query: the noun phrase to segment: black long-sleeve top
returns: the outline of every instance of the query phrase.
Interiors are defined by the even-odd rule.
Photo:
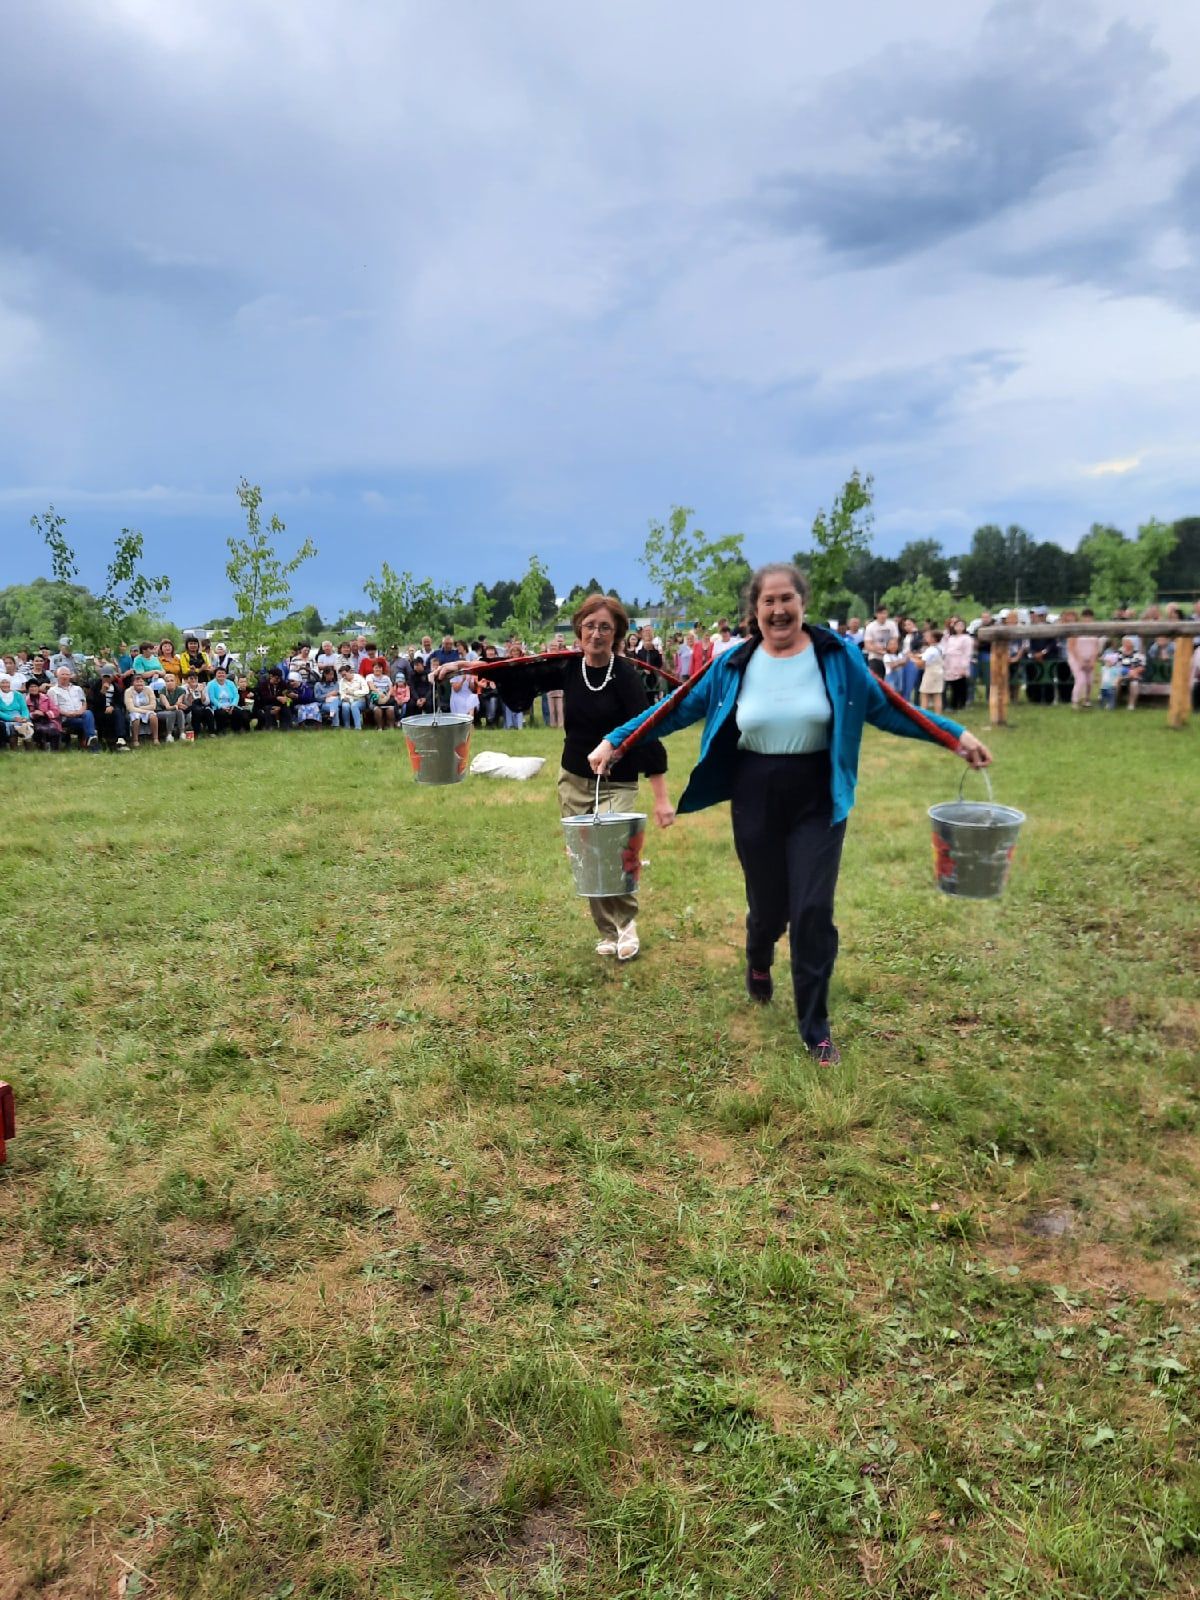
[[[514,712],[528,711],[537,696],[552,690],[562,690],[565,739],[561,763],[566,771],[588,780],[593,776],[586,757],[609,730],[646,709],[649,704],[645,674],[624,657],[614,657],[612,677],[602,690],[595,687],[604,681],[608,668],[586,668],[582,654],[572,651],[504,662],[474,663],[471,669],[486,677],[494,668],[494,682],[502,700]],[[648,736],[609,771],[616,783],[636,783],[639,773],[653,776],[667,772],[667,753],[660,740]],[[593,688],[585,687],[584,671]]]

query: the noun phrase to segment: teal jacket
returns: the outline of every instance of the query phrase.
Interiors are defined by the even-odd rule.
[[[807,623],[832,710],[830,749],[832,776],[832,824],[845,820],[853,806],[860,746],[865,722],[903,737],[929,739],[929,735],[888,700],[859,649],[826,628]],[[719,656],[692,690],[653,729],[659,739],[703,719],[705,723],[699,758],[676,809],[681,813],[696,811],[732,797],[738,736],[736,704],[746,666],[759,641],[753,639]],[[610,732],[606,737],[615,748],[654,713],[653,707]],[[964,730],[960,724],[932,712],[924,712],[928,720],[959,738]]]

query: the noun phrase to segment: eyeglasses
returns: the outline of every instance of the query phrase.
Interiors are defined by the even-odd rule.
[[[611,634],[615,631],[613,625],[609,623],[598,623],[586,622],[582,624],[581,631],[585,633],[594,633],[602,635],[607,635]]]

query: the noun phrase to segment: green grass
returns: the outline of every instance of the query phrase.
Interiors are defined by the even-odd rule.
[[[788,1003],[752,1009],[742,994],[740,883],[722,809],[650,837],[637,964],[601,963],[562,856],[550,779],[417,789],[393,735],[251,738],[103,760],[75,757],[0,760],[4,1071],[18,1094],[19,1135],[0,1174],[0,1597],[148,1594],[203,1600],[487,1596],[743,1600],[796,1595],[1116,1597],[1195,1593],[1200,1582],[1200,1470],[1195,1463],[1200,1276],[1197,734],[1170,735],[1158,708],[1119,718],[1022,709],[997,739],[996,795],[1030,814],[1005,900],[960,904],[934,892],[925,808],[955,790],[960,768],[938,750],[869,733],[842,878],[835,1016],[846,1060],[823,1073],[798,1052]],[[476,735],[476,745],[554,755],[553,734]],[[672,742],[674,792],[697,741]]]

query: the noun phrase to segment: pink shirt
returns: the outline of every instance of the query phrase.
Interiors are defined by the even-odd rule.
[[[1067,658],[1071,666],[1085,669],[1094,667],[1106,642],[1103,638],[1090,636],[1074,636],[1067,639]]]
[[[959,634],[947,633],[940,642],[945,666],[945,678],[949,681],[965,678],[969,673],[974,650],[974,640],[968,633]]]

